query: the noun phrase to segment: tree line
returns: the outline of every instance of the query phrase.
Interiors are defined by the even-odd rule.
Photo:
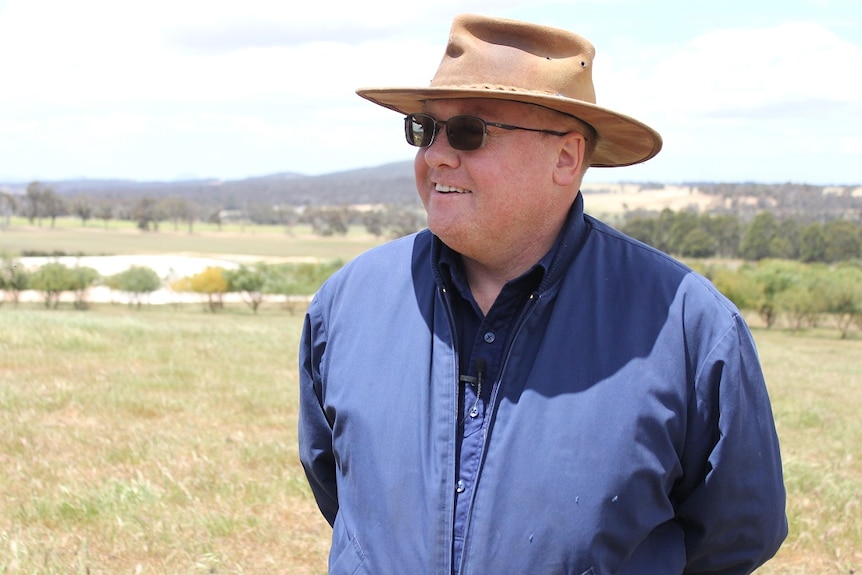
[[[778,219],[771,211],[760,211],[748,224],[733,216],[664,209],[658,216],[640,216],[629,219],[621,227],[622,231],[664,252],[685,258],[734,258],[755,261],[772,258],[800,261],[806,263],[831,263],[862,258],[862,227],[859,223],[844,219],[803,224],[793,218]]]
[[[837,265],[807,264],[796,261],[765,259],[754,263],[747,263],[737,268],[712,264],[704,266],[699,270],[727,297],[740,309],[755,311],[768,329],[783,321],[792,331],[817,327],[829,321],[839,331],[841,338],[846,338],[852,326],[862,330],[862,265],[859,261],[842,263]]]
[[[425,226],[424,212],[418,203],[398,203],[359,207],[352,205],[309,205],[264,204],[246,201],[241,208],[202,205],[180,196],[153,197],[149,195],[118,198],[114,197],[93,197],[82,194],[66,197],[61,196],[50,186],[37,181],[29,184],[24,195],[17,196],[7,192],[0,192],[0,229],[8,227],[12,215],[26,217],[30,224],[55,226],[57,218],[67,216],[78,217],[85,228],[89,222],[100,220],[106,227],[111,220],[135,221],[137,229],[146,232],[157,232],[166,225],[175,230],[184,229],[193,234],[195,223],[206,222],[220,226],[226,223],[239,223],[243,225],[281,225],[288,229],[298,224],[308,224],[319,236],[345,235],[351,226],[362,226],[377,237],[399,237],[416,231]]]
[[[128,305],[139,308],[148,302],[149,295],[166,286],[174,291],[199,294],[205,310],[215,313],[223,308],[225,294],[236,293],[254,313],[272,296],[300,297],[302,306],[330,275],[341,267],[342,262],[287,264],[256,263],[232,269],[209,267],[196,274],[168,282],[148,267],[135,266],[105,278],[89,267],[70,267],[58,262],[48,263],[29,273],[7,258],[0,269],[0,290],[6,299],[17,305],[21,291],[29,289],[39,291],[46,308],[57,309],[62,293],[73,293],[73,307],[82,310],[89,309],[88,290],[95,285],[104,285],[127,295]],[[829,325],[837,329],[842,338],[846,338],[853,327],[862,331],[862,263],[846,262],[838,265],[808,264],[796,261],[764,259],[735,267],[714,263],[694,264],[718,289],[741,309],[756,312],[768,329],[783,323],[793,331]]]
[[[167,226],[192,232],[198,222],[293,226],[298,223],[310,224],[318,235],[342,234],[348,226],[362,225],[382,236],[397,236],[424,226],[424,215],[412,181],[412,166],[407,163],[311,177],[287,174],[233,181],[149,182],[124,182],[96,181],[43,183],[36,181],[12,194],[11,188],[0,188],[0,227],[8,226],[11,215],[26,217],[33,224],[54,223],[59,216],[79,217],[84,226],[96,219],[107,224],[111,219],[133,221],[143,231],[157,231]],[[709,215],[716,220],[700,227],[717,244],[711,249],[702,233],[694,232],[688,251],[726,253],[734,240],[729,218],[735,218],[741,228],[748,226],[760,213],[770,212],[779,224],[779,234],[786,237],[792,244],[781,246],[777,240],[770,250],[770,255],[783,257],[796,251],[798,229],[815,223],[822,225],[835,220],[862,221],[862,200],[857,189],[847,186],[824,187],[790,183],[770,185],[764,184],[692,183],[687,185],[720,199]],[[666,214],[627,212],[625,218],[637,237],[655,237],[654,245],[662,240],[661,231],[647,230],[642,220],[661,218],[660,225],[665,225]],[[662,188],[661,184],[639,184],[641,189]]]
[[[130,306],[140,308],[154,292],[167,287],[174,291],[200,294],[207,310],[214,312],[224,307],[224,295],[236,292],[255,314],[261,304],[271,296],[286,296],[285,302],[295,295],[304,298],[314,293],[328,277],[343,265],[341,261],[322,262],[318,263],[248,264],[232,269],[209,267],[199,273],[169,282],[166,278],[160,278],[153,269],[143,266],[132,266],[122,272],[108,276],[101,276],[96,269],[85,266],[68,266],[60,262],[49,262],[31,271],[24,268],[13,259],[6,257],[0,266],[0,306],[6,301],[18,306],[22,292],[32,290],[40,293],[44,306],[49,309],[58,309],[63,293],[73,294],[73,307],[80,310],[89,309],[88,293],[91,288],[101,285],[125,295]]]

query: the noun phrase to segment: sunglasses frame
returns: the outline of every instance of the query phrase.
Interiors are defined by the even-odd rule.
[[[467,115],[458,115],[451,117],[447,120],[439,120],[428,114],[414,113],[406,116],[404,126],[406,139],[409,145],[422,148],[432,146],[442,126],[446,127],[447,139],[451,148],[462,151],[470,151],[482,148],[485,142],[488,126],[509,130],[521,130],[542,133],[557,136],[565,136],[572,132],[563,132],[544,129],[531,128],[492,122],[488,122],[477,116]],[[464,120],[475,121],[482,127],[482,139],[476,147],[464,146],[459,132],[451,131],[449,122]],[[432,126],[431,134],[426,144],[418,143],[414,135],[413,124],[423,125],[423,131],[426,123],[415,119],[427,119]],[[426,140],[424,134],[420,141]]]

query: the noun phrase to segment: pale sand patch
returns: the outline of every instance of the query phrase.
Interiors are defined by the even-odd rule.
[[[658,189],[643,189],[637,184],[621,184],[585,183],[582,187],[586,212],[597,215],[618,215],[637,210],[648,210],[661,211],[667,208],[677,212],[697,206],[701,213],[720,206],[722,201],[720,197],[703,193],[695,186],[675,186],[667,185]]]
[[[184,277],[195,275],[210,267],[220,267],[226,269],[234,269],[240,266],[238,262],[230,259],[167,254],[163,255],[62,256],[58,257],[24,257],[17,260],[25,269],[33,270],[47,263],[58,262],[69,267],[89,267],[95,269],[101,276],[108,276],[120,273],[134,266],[150,268],[161,278],[171,281]]]

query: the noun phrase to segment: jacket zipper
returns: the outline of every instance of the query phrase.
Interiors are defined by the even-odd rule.
[[[527,318],[534,308],[539,297],[537,292],[532,292],[519,316],[512,336],[507,346],[499,372],[494,382],[486,411],[488,415],[482,429],[483,439],[477,475],[477,479],[481,476],[484,465],[485,454],[490,437],[490,431],[495,411],[499,389],[513,348],[525,323]],[[464,545],[461,557],[461,563],[459,571],[460,575],[467,575],[466,569],[467,565],[466,561],[472,521],[472,513],[478,488],[478,480],[474,485],[471,496],[464,533]]]
[[[460,415],[459,410],[459,398],[457,393],[460,374],[460,358],[458,338],[452,307],[447,288],[440,287],[440,294],[443,301],[449,327],[452,336],[454,361],[454,378],[456,393],[453,416],[450,420],[454,423],[451,428],[451,441],[453,457],[457,451],[455,444],[457,440],[457,426]],[[452,466],[451,484],[447,484],[447,519],[448,543],[443,552],[447,558],[443,563],[449,566],[448,573],[452,573],[452,569],[454,534],[453,530],[454,510],[454,500],[450,494],[454,493],[456,464]]]

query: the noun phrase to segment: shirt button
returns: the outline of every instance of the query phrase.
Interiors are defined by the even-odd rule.
[[[470,410],[468,415],[472,418],[476,418],[477,417],[479,412],[478,407],[474,405]]]
[[[464,492],[466,488],[465,483],[464,481],[459,479],[456,486],[456,493],[460,493],[459,494]]]
[[[496,338],[494,332],[490,331],[489,331],[484,334],[483,338],[486,343],[490,344],[494,342]]]

